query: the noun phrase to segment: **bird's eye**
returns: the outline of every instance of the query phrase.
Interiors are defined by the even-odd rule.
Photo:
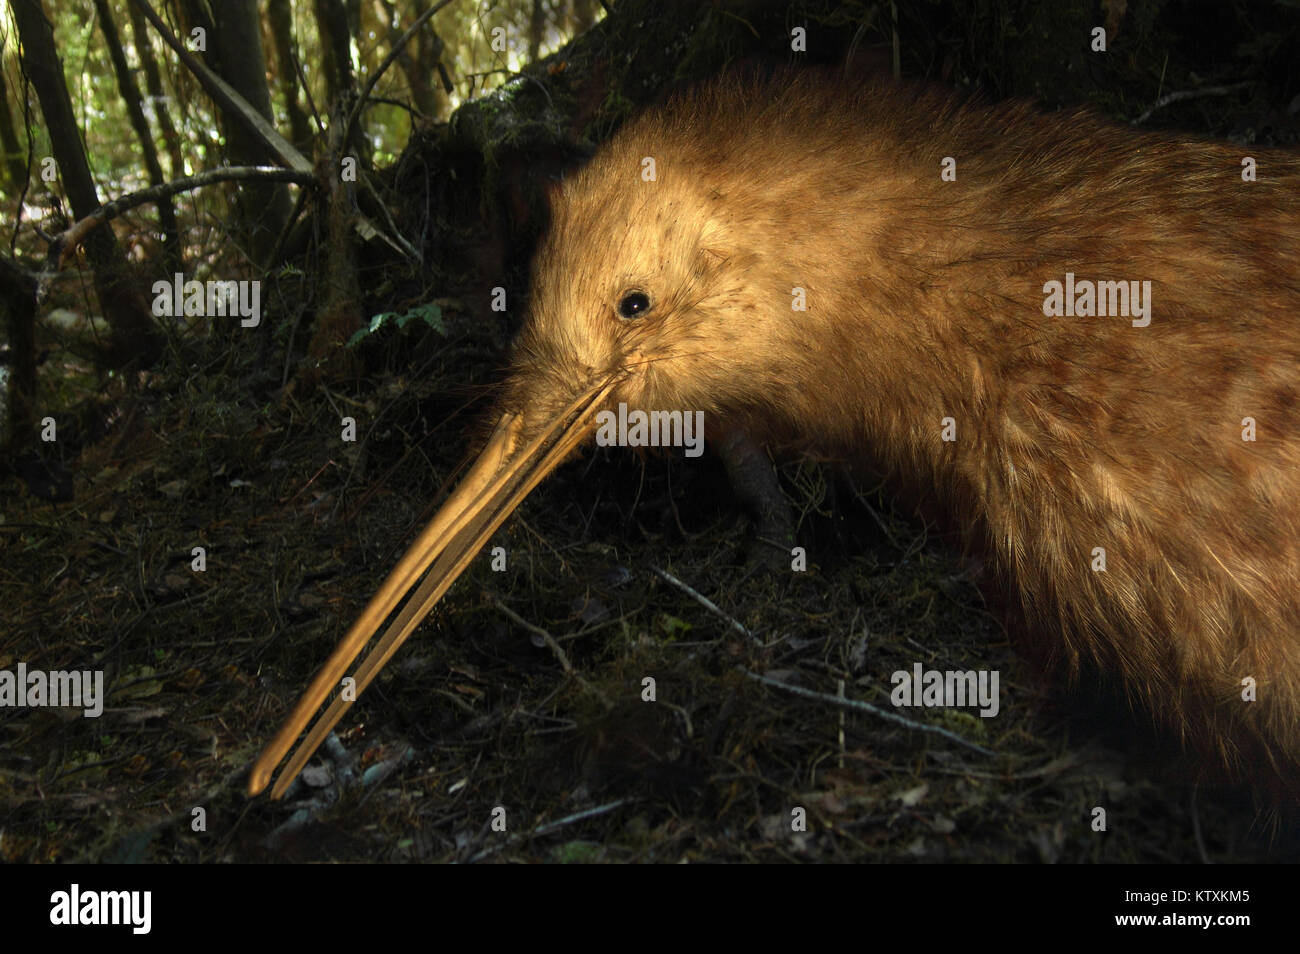
[[[618,315],[624,319],[633,319],[641,316],[649,310],[651,306],[650,298],[643,292],[635,291],[624,295],[618,305]]]

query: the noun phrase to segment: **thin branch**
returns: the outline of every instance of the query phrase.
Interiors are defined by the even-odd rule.
[[[325,132],[325,126],[314,102],[307,79],[296,52],[292,56],[292,63],[310,109],[319,134],[323,136]]]
[[[574,676],[574,670],[564,650],[547,630],[528,621],[510,608],[498,597],[493,596],[492,600],[494,607],[515,623],[540,638],[556,657],[566,674]]]
[[[360,179],[360,184],[364,191],[375,204],[392,233],[391,237],[376,229],[377,234],[392,247],[416,264],[423,264],[423,258],[420,252],[402,235],[387,206],[378,195],[371,183],[369,175],[363,170]],[[358,228],[358,232],[364,233],[362,229]]]
[[[290,169],[310,174],[312,164],[232,87],[199,60],[171,31],[146,0],[132,0],[135,4],[187,67],[196,77],[225,113],[240,121],[255,135],[277,160]]]
[[[560,663],[567,676],[576,680],[582,687],[595,695],[608,710],[614,705],[602,690],[590,683],[574,670],[565,652],[555,639],[547,630],[528,621],[507,606],[499,597],[493,596],[492,601],[496,609],[501,612],[518,625],[542,639]]]
[[[529,838],[544,837],[573,824],[606,814],[628,804],[634,803],[635,799],[618,799],[618,800],[589,808],[539,826],[531,831],[524,831],[511,835],[503,842],[495,844],[481,850],[468,859],[468,863],[475,863]]]
[[[396,60],[408,42],[431,17],[452,2],[452,0],[442,0],[415,20],[411,27],[394,43],[392,48],[376,70],[372,73],[347,118],[340,141],[346,143],[350,141],[352,131],[369,96],[379,79]],[[137,4],[144,0],[136,0]]]
[[[742,624],[721,609],[717,605],[671,574],[657,567],[651,567],[652,572],[697,601],[702,606],[729,623],[731,627],[741,635],[748,637],[760,646],[764,645],[763,641]]]
[[[178,193],[221,182],[243,180],[283,181],[306,185],[313,184],[314,178],[310,172],[263,166],[237,166],[216,169],[177,179],[131,193],[99,206],[95,211],[52,238],[47,260],[52,266],[61,269],[77,248],[96,227],[130,209],[144,204],[158,202]]]
[[[1132,121],[1131,125],[1139,125],[1146,121],[1154,112],[1172,103],[1189,99],[1214,95],[1227,95],[1248,88],[1251,84],[1247,80],[1235,84],[1187,90],[1179,90],[1173,91],[1159,98],[1153,105]]]
[[[933,733],[987,756],[997,757],[998,753],[969,741],[957,734],[941,727],[915,721],[874,705],[856,700],[822,693],[789,684],[748,670],[741,667],[737,667],[743,674],[763,684],[784,690],[803,697],[869,714],[886,721],[890,721],[912,730]]]

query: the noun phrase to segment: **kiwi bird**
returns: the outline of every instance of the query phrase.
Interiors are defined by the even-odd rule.
[[[1081,111],[1046,114],[1024,104],[988,105],[890,82],[857,83],[810,72],[766,81],[728,77],[633,119],[551,195],[552,221],[534,262],[529,307],[490,436],[471,470],[363,611],[251,770],[249,792],[256,795],[364,647],[428,570],[354,675],[363,690],[522,499],[594,432],[597,413],[615,407],[703,410],[708,429],[720,423],[882,469],[951,516],[1004,591],[1011,624],[1031,656],[1074,672],[1082,663],[1108,674],[1170,734],[1236,777],[1296,779],[1300,760],[1300,156],[1118,126]],[[350,704],[336,696],[280,776],[271,794],[278,798]]]

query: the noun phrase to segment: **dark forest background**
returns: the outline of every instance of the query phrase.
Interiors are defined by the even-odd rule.
[[[0,588],[0,668],[104,669],[110,698],[95,721],[48,711],[0,711],[0,857],[12,861],[329,859],[1190,861],[1276,858],[1281,844],[1243,793],[1198,790],[1102,705],[1082,708],[1023,671],[959,555],[906,508],[834,467],[773,455],[783,496],[814,567],[794,582],[754,560],[752,523],[716,457],[690,462],[597,451],[559,474],[499,532],[517,557],[505,579],[475,567],[344,723],[330,760],[283,804],[244,801],[241,773],[455,474],[525,316],[529,256],[546,222],[544,191],[641,107],[732,67],[843,65],[1062,108],[1087,104],[1118,122],[1186,130],[1251,146],[1300,142],[1300,3],[1290,0],[711,2],[636,0],[5,0],[0,11]],[[920,646],[935,669],[999,668],[1007,677],[1010,711],[991,728],[956,714],[945,727],[999,753],[996,758],[802,700],[735,675],[737,661],[833,696],[837,683],[870,703]],[[184,280],[260,282],[260,321],[159,312],[155,283]],[[780,655],[751,660],[717,620],[650,570],[664,565],[756,632],[789,636]],[[680,707],[648,714],[628,688],[648,669],[677,684]],[[783,837],[792,803],[807,806],[816,821],[806,838]],[[512,806],[511,839],[483,830],[492,806]],[[535,629],[561,642],[581,677],[561,669]],[[1104,838],[1087,825],[1098,803],[1115,819]],[[806,50],[791,50],[792,29],[806,30]]]

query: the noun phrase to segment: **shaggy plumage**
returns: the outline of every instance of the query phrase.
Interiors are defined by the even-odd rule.
[[[867,458],[949,513],[1004,586],[1030,655],[1075,673],[1085,661],[1112,676],[1169,731],[1266,792],[1300,795],[1300,157],[1118,127],[1079,111],[1045,116],[1023,105],[986,106],[895,84],[851,85],[808,72],[762,83],[729,78],[632,121],[553,194],[553,224],[535,263],[530,312],[485,453],[360,615],[250,772],[249,792],[257,794],[367,642],[397,613],[356,674],[361,692],[530,489],[594,431],[596,412],[620,403],[646,410],[702,410],[711,433],[721,425],[799,442],[824,456]],[[272,789],[277,798],[346,710],[351,699],[335,697]],[[1255,160],[1256,181],[1243,179],[1245,157]]]
[[[728,79],[630,122],[553,196],[553,224],[536,261],[529,323],[522,335],[506,404],[540,422],[591,381],[629,371],[608,400],[641,407],[704,409],[711,428],[721,417],[831,456],[864,455],[945,507],[1005,583],[1033,656],[1074,669],[1085,659],[1114,675],[1157,720],[1238,776],[1295,783],[1300,762],[1300,157],[1117,126],[1083,112],[1042,114],[1026,106],[966,104],[949,94],[885,84],[847,86],[822,74],[758,82]],[[1070,317],[1044,314],[1048,284],[1069,274],[1084,282],[1149,282],[1150,324],[1133,315]],[[652,307],[628,319],[618,303],[635,291],[647,295]],[[1246,156],[1257,163],[1256,181],[1242,181]],[[955,161],[955,182],[940,177],[945,156]]]

